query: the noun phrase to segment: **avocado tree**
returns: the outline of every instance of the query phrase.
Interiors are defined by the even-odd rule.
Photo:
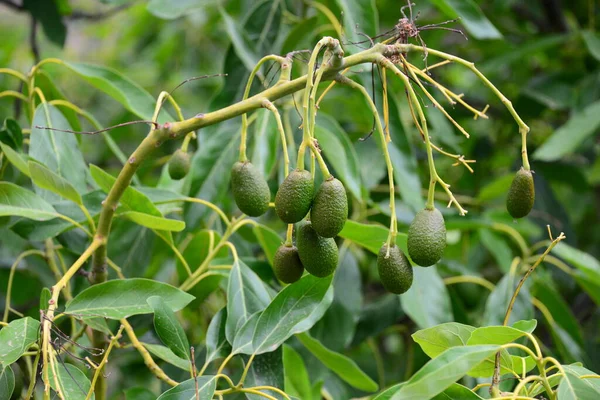
[[[600,265],[594,257],[563,242],[571,233],[560,223],[533,220],[539,199],[552,198],[546,184],[536,198],[537,179],[529,159],[527,119],[480,66],[444,43],[465,39],[465,33],[433,13],[431,24],[417,23],[416,5],[380,4],[378,15],[373,2],[343,1],[304,2],[267,0],[253,4],[201,5],[194,2],[154,1],[131,8],[116,6],[124,19],[177,18],[198,8],[218,19],[229,36],[222,74],[194,77],[153,99],[144,88],[113,68],[61,58],[42,58],[29,69],[0,68],[3,79],[17,81],[20,88],[0,91],[17,105],[0,132],[1,161],[0,210],[3,235],[2,257],[10,260],[2,272],[3,317],[0,332],[0,398],[124,399],[446,399],[594,399],[600,396],[600,381],[580,325],[556,281],[569,280],[596,318]],[[53,42],[64,22],[83,14],[62,2],[7,2],[16,12],[31,14],[34,49],[38,21]],[[500,39],[501,34],[473,2],[434,1],[435,6],[450,17],[461,16],[466,33],[480,39]],[[98,102],[119,102],[128,112],[100,123],[94,105],[70,101],[59,88],[73,78],[88,83],[104,94]],[[491,163],[496,152],[511,159],[505,175],[461,194],[461,181],[473,179],[476,153]],[[482,129],[493,130],[496,117],[510,142],[502,150],[488,143],[483,150],[467,145]],[[200,109],[187,106],[177,95],[195,83],[199,80],[217,94]],[[539,161],[564,150],[555,135],[533,154]],[[452,90],[441,71],[452,68],[469,90]],[[583,36],[593,57],[598,56],[598,38],[591,29]],[[388,31],[376,29],[384,13],[395,13]],[[534,307],[546,324],[538,328]],[[441,36],[429,43],[424,31]],[[220,91],[206,81],[222,80]],[[496,168],[479,162],[487,172]],[[84,91],[78,84],[69,91]]]

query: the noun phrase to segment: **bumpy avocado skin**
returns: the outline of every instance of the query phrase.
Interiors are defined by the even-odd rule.
[[[252,217],[257,217],[265,213],[269,209],[270,191],[267,182],[261,174],[251,162],[248,161],[244,162],[236,162],[233,167],[231,173],[231,182],[235,201],[239,209],[244,213]]]
[[[170,177],[174,180],[179,180],[185,177],[188,173],[190,169],[190,155],[179,148],[172,156],[169,162],[168,166],[168,170]]]
[[[443,216],[440,211],[435,208],[429,209],[425,208],[417,213],[409,228],[408,233],[407,245],[409,255],[416,264],[425,267],[433,265],[439,261],[442,257],[446,246],[446,230]]]
[[[400,294],[404,293],[411,287],[413,280],[413,270],[408,259],[399,247],[394,244],[390,247],[389,255],[386,258],[388,247],[385,243],[381,248],[378,254],[377,261],[378,270],[381,281],[386,290],[396,294]]]
[[[322,183],[314,198],[311,213],[311,221],[314,229],[321,237],[331,238],[335,237],[343,228],[347,219],[348,213],[348,204],[346,192],[342,183],[337,178],[332,178]]]
[[[313,200],[314,192],[314,183],[310,172],[305,170],[294,170],[286,178],[279,187],[275,199],[275,209],[280,219],[288,224],[292,223],[296,223],[300,221],[306,216],[310,209]]]
[[[529,214],[533,207],[535,199],[535,193],[533,177],[531,172],[522,167],[517,173],[512,183],[507,195],[506,206],[509,213],[513,218],[521,218],[526,216]]]
[[[331,275],[337,267],[338,263],[338,249],[334,239],[321,237],[317,233],[313,228],[311,222],[303,221],[297,225],[296,242],[300,259],[305,269],[314,276],[321,277],[325,277]]]
[[[287,246],[283,243],[277,250],[274,256],[273,265],[275,276],[282,282],[290,284],[299,280],[304,272],[304,267],[299,257],[298,250],[295,246]]]

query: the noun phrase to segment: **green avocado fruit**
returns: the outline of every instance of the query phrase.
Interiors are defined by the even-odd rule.
[[[270,191],[267,183],[263,176],[253,164],[248,161],[243,162],[236,162],[233,167],[231,173],[231,183],[235,201],[239,209],[244,213],[252,217],[257,217],[264,214],[269,209],[270,195]]]
[[[399,294],[405,293],[411,286],[413,281],[413,270],[407,257],[397,245],[393,244],[389,249],[389,256],[388,253],[388,247],[385,243],[378,252],[377,263],[380,279],[385,289],[392,293]]]
[[[331,275],[337,267],[338,263],[338,249],[334,239],[330,238],[325,238],[319,235],[313,228],[311,222],[307,221],[303,221],[298,224],[296,234],[296,242],[300,259],[305,269],[311,274],[318,277],[325,277]]]
[[[527,216],[533,208],[535,197],[534,183],[531,171],[527,170],[526,171],[522,166],[513,180],[507,195],[506,206],[509,213],[513,218],[521,218]]]
[[[433,265],[439,261],[442,257],[446,246],[446,230],[443,216],[440,211],[435,208],[431,209],[425,208],[417,213],[408,230],[407,246],[409,255],[416,264],[425,267]]]
[[[331,177],[322,183],[317,192],[313,201],[311,212],[311,220],[313,228],[320,236],[328,238],[333,238],[343,229],[348,215],[348,204],[346,192],[342,183],[336,178]]]
[[[173,180],[179,180],[185,177],[188,173],[190,169],[191,162],[190,161],[190,155],[179,148],[172,156],[169,161],[168,165],[168,169],[169,175]]]
[[[289,246],[282,244],[277,250],[273,259],[273,265],[275,276],[282,282],[290,284],[299,280],[302,276],[304,271],[304,267],[299,257],[298,250],[295,246]]]
[[[306,216],[310,209],[313,200],[314,192],[314,185],[311,173],[305,170],[295,170],[287,176],[278,189],[275,199],[275,209],[280,219],[288,224],[300,222]]]

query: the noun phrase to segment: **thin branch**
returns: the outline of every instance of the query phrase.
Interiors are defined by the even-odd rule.
[[[111,17],[118,13],[131,7],[135,3],[130,3],[128,4],[124,4],[105,11],[102,11],[94,13],[90,13],[82,11],[73,11],[66,19],[72,20],[76,20],[99,21]]]

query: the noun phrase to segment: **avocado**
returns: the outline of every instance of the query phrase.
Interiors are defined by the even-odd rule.
[[[273,259],[273,267],[275,275],[279,280],[285,283],[294,283],[300,279],[304,271],[304,267],[302,264],[298,254],[298,249],[294,246],[289,246],[282,244],[277,250]]]
[[[171,178],[175,180],[179,180],[185,177],[188,173],[190,169],[190,155],[179,148],[172,156],[169,161],[168,166],[168,171]]]
[[[311,212],[311,220],[313,228],[320,236],[328,238],[334,238],[343,228],[347,219],[348,211],[348,203],[345,189],[342,183],[337,179],[332,177],[322,183],[317,192],[313,201]]]
[[[518,172],[517,172],[508,192],[506,203],[507,210],[513,218],[521,218],[527,216],[533,208],[535,197],[534,183],[531,171],[527,170],[526,171],[522,166]]]
[[[413,270],[407,257],[397,245],[392,244],[389,250],[389,255],[387,255],[388,246],[385,243],[381,248],[378,254],[377,261],[378,270],[381,281],[386,290],[396,294],[400,294],[404,293],[411,287],[413,280]]]
[[[334,239],[321,237],[317,233],[313,228],[311,222],[307,221],[301,221],[297,227],[296,242],[300,259],[306,270],[313,275],[319,277],[325,277],[331,275],[337,267],[338,263],[338,249]]]
[[[269,209],[270,195],[270,191],[267,183],[263,176],[253,164],[248,161],[243,162],[236,162],[233,167],[231,173],[231,182],[235,201],[239,209],[248,216],[257,217],[265,213]]]
[[[446,230],[443,216],[440,211],[435,208],[431,209],[425,208],[417,213],[408,230],[407,246],[409,255],[416,264],[425,267],[433,265],[439,261],[442,257],[446,246]]]
[[[313,200],[314,192],[314,185],[311,173],[305,170],[295,170],[287,176],[278,189],[275,199],[275,209],[280,219],[289,224],[298,222],[306,216],[310,209]]]

